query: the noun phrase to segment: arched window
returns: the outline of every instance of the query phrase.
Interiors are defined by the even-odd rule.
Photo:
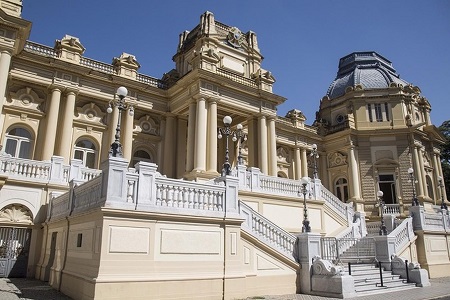
[[[145,150],[138,150],[134,153],[133,157],[132,162],[132,167],[134,167],[139,161],[148,162],[153,162],[153,160],[150,154]]]
[[[78,159],[82,161],[84,166],[91,168],[96,168],[97,152],[95,145],[91,141],[87,140],[80,140],[75,144],[74,151],[74,159]]]
[[[348,198],[348,186],[347,179],[345,178],[340,178],[336,180],[335,185],[335,193],[338,198],[343,202],[347,202]]]
[[[10,129],[6,134],[5,147],[5,152],[13,156],[13,157],[29,159],[31,158],[32,146],[33,142],[31,133],[27,129],[20,127]]]

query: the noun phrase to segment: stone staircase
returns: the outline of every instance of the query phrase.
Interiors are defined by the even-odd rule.
[[[348,263],[344,268],[345,272],[354,277],[355,283],[355,289],[358,296],[404,290],[414,288],[416,288],[415,283],[408,283],[398,275],[394,275],[390,272],[382,269],[380,275],[380,269],[374,263],[370,264],[364,263],[357,263],[351,264],[350,262],[350,270]]]
[[[375,263],[375,241],[371,238],[363,238],[361,239],[348,239],[348,241],[339,241],[346,249],[339,257],[339,261],[342,263]],[[347,242],[347,245],[344,244]]]

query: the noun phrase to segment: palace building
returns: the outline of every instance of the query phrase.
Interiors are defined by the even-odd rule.
[[[340,278],[351,291],[321,290],[319,276],[335,276],[310,258],[318,257],[334,264],[342,262],[352,247],[365,243],[364,257],[348,255],[348,261],[376,258],[388,270],[396,271],[395,262],[401,259],[419,263],[425,272],[416,282],[419,286],[427,283],[424,277],[449,276],[450,254],[449,230],[450,226],[439,148],[446,140],[430,119],[431,105],[418,88],[399,76],[390,60],[375,51],[351,53],[339,59],[337,73],[318,105],[316,117],[309,126],[300,108],[291,110],[284,116],[277,115],[277,106],[290,100],[273,93],[275,76],[264,68],[256,33],[219,23],[212,12],[205,12],[191,30],[179,34],[177,53],[166,53],[174,62],[174,68],[158,78],[139,73],[140,64],[133,54],[123,53],[112,59],[111,64],[84,57],[83,37],[63,36],[52,45],[42,45],[28,40],[32,22],[21,18],[22,0],[0,0],[0,241],[0,275],[4,277],[34,277],[46,282],[74,299],[234,299],[265,294],[300,293],[345,296],[358,294],[358,287],[350,275]],[[352,242],[346,246],[338,243],[344,239]]]

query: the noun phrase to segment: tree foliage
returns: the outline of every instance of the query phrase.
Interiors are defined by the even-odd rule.
[[[446,193],[448,198],[450,195],[450,120],[448,120],[443,122],[441,126],[439,128],[440,132],[446,137],[446,143],[441,146],[441,160],[443,172],[444,181],[446,188]]]

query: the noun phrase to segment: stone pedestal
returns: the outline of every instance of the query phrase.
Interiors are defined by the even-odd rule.
[[[298,278],[297,283],[301,286],[297,286],[297,290],[304,294],[311,294],[312,288],[311,276],[312,274],[312,261],[315,256],[320,256],[321,252],[321,246],[320,241],[321,235],[314,233],[302,233],[297,236],[296,246],[298,250],[296,259],[299,263],[300,267],[298,271]]]

